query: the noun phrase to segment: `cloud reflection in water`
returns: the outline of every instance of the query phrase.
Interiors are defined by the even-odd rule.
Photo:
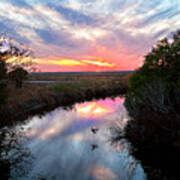
[[[113,125],[114,122],[121,122],[122,126],[126,123],[128,116],[126,111],[123,105],[124,99],[118,97],[113,100],[109,98],[104,100],[88,102],[86,103],[76,104],[73,109],[67,111],[59,108],[49,113],[41,118],[37,117],[37,116],[29,120],[27,124],[23,126],[26,135],[25,137],[24,146],[28,147],[35,158],[33,162],[33,167],[31,171],[24,179],[35,179],[39,177],[50,179],[56,179],[73,180],[82,180],[80,179],[87,180],[117,180],[121,179],[126,180],[131,176],[133,180],[140,180],[145,178],[142,168],[129,156],[127,149],[122,149],[119,151],[110,145],[108,141],[110,136],[110,132],[109,128]],[[95,127],[99,129],[96,134],[92,134],[91,127]],[[97,145],[96,151],[92,151],[91,148],[93,144]],[[134,169],[130,170],[129,164],[133,164]]]

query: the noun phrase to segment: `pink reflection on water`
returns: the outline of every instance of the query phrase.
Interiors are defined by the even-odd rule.
[[[107,98],[104,100],[95,101],[83,103],[84,104],[77,104],[75,107],[76,112],[80,115],[88,118],[92,117],[93,118],[101,117],[107,115],[107,114],[115,112],[119,106],[120,105],[124,103],[124,98],[123,98],[118,97],[113,100],[114,99]]]
[[[118,98],[113,99],[107,98],[103,100],[94,100],[94,101],[77,104],[75,105],[74,109],[67,111],[60,108],[55,110],[41,118],[37,117],[34,117],[27,126],[31,128],[28,132],[27,136],[33,138],[37,138],[37,137],[42,140],[48,139],[53,137],[56,136],[66,137],[81,133],[87,129],[94,126],[98,126],[103,123],[117,120],[118,119],[120,114],[124,114],[121,104],[122,105],[124,101],[124,98],[116,97]]]
[[[108,98],[104,100],[95,101],[76,104],[74,108],[68,111],[60,108],[48,113],[42,117],[34,116],[27,124],[23,126],[23,132],[27,138],[21,142],[25,144],[32,155],[33,158],[32,163],[32,168],[28,173],[28,179],[34,179],[34,177],[47,177],[47,179],[65,177],[64,179],[80,179],[85,180],[89,179],[104,180],[130,179],[125,177],[132,177],[131,179],[142,179],[143,175],[143,172],[140,166],[136,166],[133,159],[128,156],[126,146],[122,148],[120,143],[118,147],[114,147],[109,141],[111,136],[111,128],[117,121],[124,125],[128,115],[123,105],[124,98],[116,97],[118,98],[112,99]],[[92,132],[92,128],[96,128],[99,130],[95,134]],[[92,145],[97,145],[96,151],[92,151]],[[62,172],[58,169],[64,170]],[[22,129],[21,126],[18,128]],[[119,153],[120,150],[121,156]]]
[[[92,173],[94,177],[98,180],[110,180],[110,179],[112,180],[117,179],[117,175],[111,171],[111,169],[103,167],[104,166],[100,167],[102,166],[96,166],[92,169]]]

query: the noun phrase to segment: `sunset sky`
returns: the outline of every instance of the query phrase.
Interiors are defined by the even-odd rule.
[[[41,71],[102,71],[125,70],[133,70],[141,66],[144,56],[156,42],[166,36],[169,36],[180,27],[180,0],[0,0],[0,33],[5,32],[16,41],[21,42],[33,49],[36,58],[38,63],[38,66]]]

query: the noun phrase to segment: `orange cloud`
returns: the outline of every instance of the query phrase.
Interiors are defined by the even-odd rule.
[[[113,63],[111,63],[99,61],[86,60],[82,60],[82,62],[89,64],[100,66],[105,67],[110,67],[110,68],[115,66],[115,64]]]
[[[58,61],[54,60],[48,60],[49,63],[63,66],[81,66],[86,65],[84,63],[76,60],[68,59],[64,59],[60,60],[56,60]]]
[[[95,66],[93,65],[100,67],[106,67],[111,68],[115,66],[115,64],[114,63],[110,63],[100,58],[97,58],[93,57],[92,61],[91,59],[81,60],[69,59],[53,60],[44,60],[40,59],[39,58],[38,63],[43,64],[61,65],[62,66],[88,66],[92,65]]]
[[[38,59],[37,63],[38,62],[40,64],[50,64],[54,65],[69,66],[81,66],[85,65],[85,64],[79,61],[71,59],[67,59],[55,60],[46,60]]]

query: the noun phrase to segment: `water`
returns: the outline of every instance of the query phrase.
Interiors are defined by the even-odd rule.
[[[2,153],[11,163],[10,174],[10,179],[29,180],[34,179],[61,180],[142,180],[146,179],[143,169],[139,163],[131,156],[129,154],[127,143],[121,143],[114,145],[111,142],[111,129],[117,122],[122,129],[128,120],[128,116],[123,104],[124,98],[116,97],[118,98],[112,99],[108,98],[104,100],[94,101],[77,104],[71,109],[66,110],[61,108],[59,108],[41,117],[36,116],[28,120],[25,124],[14,127],[11,133],[7,133],[6,136],[5,147],[7,147],[8,154]]]

